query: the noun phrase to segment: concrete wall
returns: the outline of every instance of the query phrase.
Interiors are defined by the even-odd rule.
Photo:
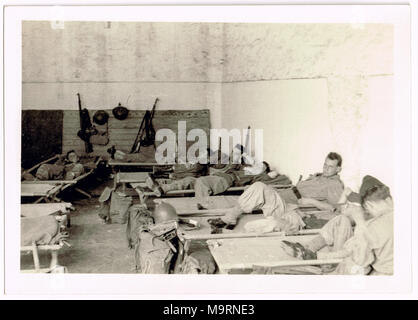
[[[324,158],[328,152],[332,150],[340,153],[344,160],[342,176],[346,184],[353,188],[358,187],[364,174],[374,174],[388,184],[392,185],[393,157],[393,77],[393,30],[390,25],[308,24],[226,24],[224,28],[225,42],[225,60],[222,115],[222,125],[227,128],[250,126],[264,129],[264,158],[280,171],[287,174],[295,181],[301,173],[306,177],[309,173],[321,171]]]
[[[26,21],[22,25],[23,41],[23,86],[22,109],[52,109],[77,110],[77,92],[81,93],[83,106],[93,109],[112,109],[120,102],[131,110],[151,109],[156,97],[160,97],[159,110],[175,109],[180,110],[210,109],[212,126],[220,126],[221,104],[222,58],[222,24],[177,23],[93,22],[65,22],[64,28],[53,28],[50,22]]]

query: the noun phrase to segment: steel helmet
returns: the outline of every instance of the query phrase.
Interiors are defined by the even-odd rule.
[[[97,124],[99,125],[103,125],[107,123],[109,117],[108,113],[103,110],[99,110],[97,111],[96,111],[93,117],[93,121]]]
[[[178,221],[178,217],[176,211],[176,209],[171,205],[167,203],[163,202],[157,206],[154,211],[152,215],[156,224],[169,221]]]
[[[119,120],[123,120],[127,118],[128,116],[129,111],[128,109],[124,107],[119,103],[118,106],[113,109],[112,112],[115,118]]]

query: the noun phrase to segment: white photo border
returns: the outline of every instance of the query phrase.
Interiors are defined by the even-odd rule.
[[[307,293],[361,293],[365,294],[380,293],[409,293],[412,289],[412,274],[411,239],[412,233],[411,154],[411,120],[412,114],[410,96],[411,89],[410,74],[410,7],[406,5],[363,5],[347,6],[320,5],[310,6],[281,5],[276,6],[174,6],[169,9],[158,6],[72,6],[59,7],[26,6],[6,7],[4,13],[4,67],[5,197],[5,295],[83,295],[124,296],[139,295],[143,298],[158,297],[162,299],[169,298],[173,295],[184,295],[185,299],[199,295],[211,299],[220,299],[228,295],[252,295],[251,299],[264,299],[280,293],[294,294]],[[20,168],[22,75],[21,56],[21,26],[23,20],[57,20],[57,16],[64,20],[91,21],[127,21],[214,22],[313,23],[388,23],[394,25],[395,133],[396,148],[395,161],[395,186],[392,191],[395,199],[395,275],[391,277],[330,276],[202,275],[85,274],[20,274],[20,225],[19,221],[20,203]]]

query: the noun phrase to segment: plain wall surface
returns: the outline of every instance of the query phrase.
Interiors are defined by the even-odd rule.
[[[56,27],[48,21],[25,21],[22,26],[23,42],[22,58],[23,66],[22,74],[23,84],[22,109],[49,109],[78,110],[76,92],[81,94],[83,106],[93,109],[113,109],[120,102],[129,109],[136,110],[151,109],[156,97],[160,98],[157,110],[187,110],[210,109],[212,126],[220,126],[221,104],[220,100],[222,72],[222,24],[176,23],[102,22],[65,22],[62,29]]]
[[[324,159],[329,151],[339,152],[343,158],[343,168],[341,176],[347,186],[357,189],[364,174],[372,174],[391,186],[393,181],[393,95],[393,29],[391,25],[368,24],[360,25],[336,24],[230,24],[223,27],[226,36],[222,116],[222,125],[229,129],[238,126],[245,128],[249,125],[254,129],[264,129],[264,159],[281,172],[289,175],[295,183],[301,173],[305,178],[310,173],[321,172]]]

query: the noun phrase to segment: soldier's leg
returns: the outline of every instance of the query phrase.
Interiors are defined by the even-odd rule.
[[[208,176],[200,177],[195,180],[194,186],[195,192],[195,196],[198,201],[198,207],[208,208],[210,203],[209,198],[210,195],[214,195],[222,193],[230,187],[230,183],[224,178],[219,176]]]
[[[38,180],[49,180],[51,176],[50,172],[51,170],[51,164],[42,164],[37,170],[35,175]]]
[[[343,215],[340,215],[330,220],[326,225],[321,229],[318,235],[311,240],[305,247],[311,251],[316,252],[323,248],[327,246],[333,251],[337,251],[343,248],[344,243],[350,238],[352,237],[353,233],[351,222],[349,218]]]
[[[236,207],[227,210],[226,215],[221,219],[224,221],[231,224],[235,224],[239,216],[243,213],[250,213],[256,210],[262,210],[265,217],[274,216],[279,218],[285,211],[286,206],[279,193],[273,188],[261,182],[256,182],[249,187],[238,199],[238,203]]]
[[[175,180],[171,183],[167,184],[161,184],[160,186],[162,189],[164,193],[174,190],[188,190],[193,189],[195,184],[196,178],[194,177],[185,177],[185,178],[177,180]]]
[[[213,192],[212,188],[213,184],[213,176],[203,176],[205,177],[200,177],[196,179],[194,186],[195,190],[195,196],[198,201],[198,203],[202,205],[203,206],[207,206],[209,201],[209,197]]]
[[[346,241],[353,236],[353,228],[350,220],[347,216],[343,215],[339,215],[328,222],[320,231],[320,236],[322,236],[327,246],[331,247],[332,250],[335,251],[342,249]]]
[[[305,245],[296,242],[284,241],[282,243],[282,249],[292,256],[304,259],[320,259],[331,258],[330,254],[339,253],[348,239],[352,237],[353,233],[352,227],[349,218],[343,215],[341,215],[332,219],[322,228],[317,236],[316,236]],[[328,253],[318,252],[318,251],[326,246],[330,247],[332,253],[326,252]],[[332,256],[335,258],[338,256]]]

